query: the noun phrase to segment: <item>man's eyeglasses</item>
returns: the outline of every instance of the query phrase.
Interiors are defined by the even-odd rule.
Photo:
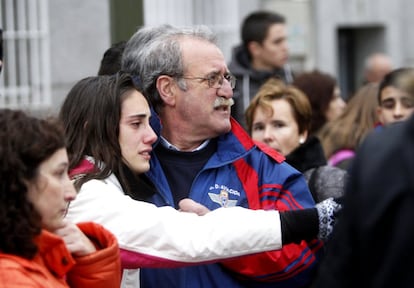
[[[183,79],[194,80],[198,80],[207,81],[207,83],[210,88],[214,88],[217,89],[222,87],[224,80],[224,79],[228,81],[232,89],[234,89],[236,84],[236,80],[235,76],[230,73],[223,74],[217,73],[212,73],[206,77],[189,77],[185,76],[179,77]]]

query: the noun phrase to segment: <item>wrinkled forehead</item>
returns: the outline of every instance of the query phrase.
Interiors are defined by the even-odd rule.
[[[184,68],[185,72],[190,73],[202,73],[207,74],[213,72],[219,72],[224,73],[228,71],[227,65],[224,56],[222,52],[217,45],[208,41],[202,39],[188,38],[181,41],[181,48]]]

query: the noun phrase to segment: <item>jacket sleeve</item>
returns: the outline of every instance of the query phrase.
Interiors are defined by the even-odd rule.
[[[76,263],[67,276],[67,281],[70,287],[93,287],[106,288],[119,287],[121,282],[121,269],[119,249],[115,236],[105,229],[100,225],[93,223],[79,223],[78,226],[93,243],[96,247],[98,251],[85,256],[75,258]]]
[[[236,163],[236,170],[244,172],[238,172],[239,177],[243,183],[249,183],[250,186],[244,186],[248,198],[249,208],[255,209],[294,210],[313,207],[315,204],[302,174],[284,162],[275,165],[273,161],[261,162],[263,174],[259,175],[253,171],[259,171],[257,166],[253,170],[248,168],[253,164],[245,162]],[[248,280],[267,282],[278,282],[285,281],[287,287],[300,287],[305,284],[309,285],[314,273],[315,268],[317,261],[317,252],[322,246],[322,242],[317,240],[313,240],[308,242],[302,241],[297,244],[292,244],[284,245],[281,250],[262,253],[242,257],[222,262],[224,266],[239,274],[241,278]],[[256,177],[255,181],[251,181],[252,177]]]
[[[91,180],[83,185],[76,199],[71,203],[67,217],[73,222],[92,221],[101,224],[116,236],[121,250],[122,264],[123,268],[156,267],[175,267],[192,265],[259,252],[278,249],[282,246],[281,237],[280,216],[277,211],[255,211],[238,207],[218,209],[201,216],[191,213],[180,212],[171,207],[158,207],[149,203],[133,200],[107,181]],[[238,219],[244,225],[234,225],[234,219]]]

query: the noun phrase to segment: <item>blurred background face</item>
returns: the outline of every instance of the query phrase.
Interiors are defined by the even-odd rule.
[[[76,192],[74,187],[68,176],[68,158],[66,150],[63,148],[58,150],[49,158],[42,163],[38,169],[38,175],[34,181],[28,183],[28,199],[31,201],[35,208],[41,215],[43,228],[49,231],[53,231],[63,226],[63,221],[69,202],[75,199],[76,195]]]
[[[122,156],[131,170],[137,173],[143,173],[149,170],[150,166],[149,162],[150,160],[152,148],[152,144],[156,141],[157,137],[149,123],[150,113],[149,105],[143,95],[136,90],[131,90],[127,98],[123,101],[121,109],[121,116],[119,126],[119,143]]]
[[[253,65],[259,67],[263,69],[272,70],[276,68],[281,68],[287,63],[288,59],[288,48],[286,26],[285,24],[274,24],[270,26],[268,31],[267,36],[261,44],[256,46],[257,48],[254,53],[254,57],[255,59]]]
[[[380,122],[384,125],[388,125],[399,121],[403,121],[409,118],[414,112],[414,98],[408,93],[402,90],[396,88],[392,86],[388,86],[383,89],[381,93],[381,100],[380,104],[378,108],[378,118]]]
[[[327,121],[331,121],[339,117],[343,112],[345,108],[346,104],[344,100],[342,98],[340,93],[340,89],[337,87],[335,87],[333,97],[329,104],[328,108],[326,112],[326,117]]]
[[[252,137],[254,140],[263,142],[283,155],[286,156],[300,145],[301,137],[303,141],[306,139],[306,133],[299,134],[299,130],[298,125],[294,117],[291,105],[285,99],[276,99],[269,102],[271,103],[272,111],[267,110],[260,106],[257,107],[253,115],[252,128]]]
[[[372,82],[377,83],[381,81],[383,81],[382,80],[386,74],[390,73],[393,69],[393,65],[391,60],[389,56],[386,55],[381,53],[376,53],[378,54],[372,55],[368,61],[367,66],[365,73],[365,80],[368,82]]]

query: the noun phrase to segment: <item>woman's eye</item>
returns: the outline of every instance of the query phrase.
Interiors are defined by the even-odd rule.
[[[264,129],[264,127],[262,126],[254,126],[253,129],[253,131],[260,131]]]
[[[61,178],[67,175],[68,175],[68,171],[65,169],[61,170],[57,170],[55,173],[55,175]]]
[[[282,123],[278,122],[274,122],[273,125],[273,127],[278,128],[279,128],[286,126]]]

